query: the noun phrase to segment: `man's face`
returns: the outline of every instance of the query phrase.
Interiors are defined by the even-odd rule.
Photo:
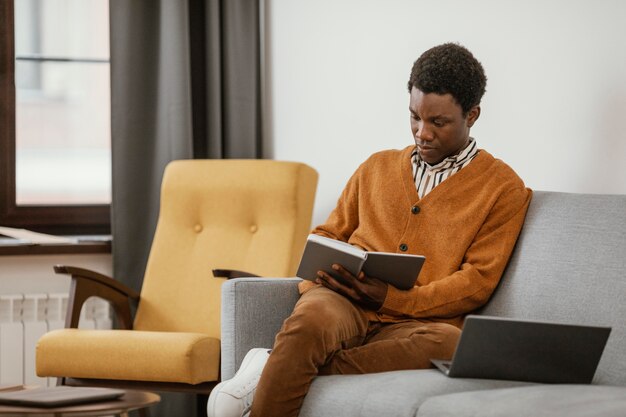
[[[464,117],[462,109],[451,94],[440,95],[435,93],[425,94],[413,86],[410,96],[411,130],[421,158],[429,164],[434,165],[448,157],[456,154],[466,146],[469,140],[469,133],[471,127],[480,115],[480,106],[474,106]]]

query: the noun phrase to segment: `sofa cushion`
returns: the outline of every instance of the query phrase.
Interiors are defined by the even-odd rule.
[[[504,381],[476,379],[448,378],[436,369],[387,372],[363,375],[337,375],[317,377],[312,384],[299,415],[301,417],[325,417],[330,416],[355,417],[415,416],[420,405],[429,397],[442,394],[474,390],[481,390],[517,386],[528,386],[532,384],[514,381]]]
[[[536,320],[542,320],[613,327],[612,331],[593,382],[608,385],[626,385],[626,304],[624,300],[626,292],[626,195],[604,195],[574,194],[536,191],[533,196],[523,228],[507,268],[495,293],[481,314]]]
[[[421,417],[539,417],[546,416],[589,417],[623,417],[626,413],[626,388],[622,387],[582,385],[543,385],[535,386],[521,387],[459,393],[436,396],[424,402],[416,416]]]

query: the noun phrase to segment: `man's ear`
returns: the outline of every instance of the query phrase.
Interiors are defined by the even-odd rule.
[[[481,109],[479,105],[472,107],[469,111],[467,115],[467,127],[470,129],[479,117],[481,112]]]

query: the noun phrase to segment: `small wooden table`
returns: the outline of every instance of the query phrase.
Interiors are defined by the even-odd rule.
[[[5,415],[53,416],[56,417],[66,416],[79,417],[94,416],[115,415],[128,417],[128,412],[135,410],[141,410],[140,414],[147,417],[149,414],[147,407],[155,404],[160,401],[160,396],[154,393],[144,391],[126,390],[125,394],[118,399],[87,403],[58,407],[34,407],[7,405],[0,404],[0,416]]]

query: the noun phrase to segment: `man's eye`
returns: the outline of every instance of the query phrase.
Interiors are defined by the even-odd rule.
[[[443,121],[439,120],[436,120],[432,123],[437,127],[443,127],[445,123]]]
[[[420,120],[419,116],[415,115],[416,114],[411,114],[411,118],[416,121],[420,121]]]

